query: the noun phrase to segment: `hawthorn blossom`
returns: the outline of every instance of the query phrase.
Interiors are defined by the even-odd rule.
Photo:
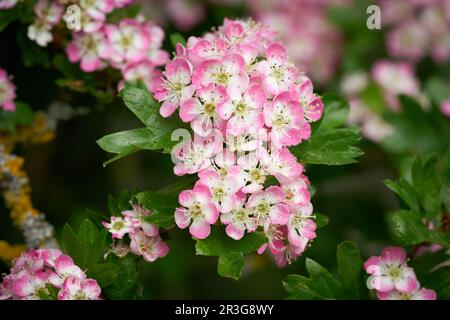
[[[106,44],[102,48],[99,55],[104,59],[110,61],[113,65],[117,65],[119,66],[126,63],[133,63],[138,62],[144,59],[150,46],[150,36],[140,22],[134,19],[123,19],[116,25],[109,24],[104,27],[104,32],[106,40]]]
[[[70,62],[75,63],[81,60],[80,66],[83,71],[88,72],[92,72],[103,68],[105,64],[100,57],[100,51],[102,46],[105,41],[104,36],[100,33],[76,33],[73,35],[73,39],[67,46],[67,52],[68,58]]]
[[[9,274],[5,275],[0,286],[0,300],[12,299],[17,300],[38,300],[42,299],[65,300],[100,300],[101,290],[95,279],[88,279],[84,271],[74,264],[72,258],[63,254],[59,249],[30,249],[15,260]]]
[[[295,205],[291,207],[291,213],[287,224],[288,230],[288,239],[291,244],[297,247],[305,248],[307,243],[316,237],[316,225],[312,218],[312,213],[313,209],[311,204],[309,203],[303,206]]]
[[[269,222],[273,224],[284,224],[287,222],[290,210],[288,206],[283,203],[285,196],[283,191],[280,187],[276,186],[272,186],[263,191],[259,191],[252,194],[249,198],[246,207],[250,209],[260,225],[264,225],[265,223]]]
[[[110,222],[102,222],[104,226],[112,235],[113,242],[111,248],[105,255],[113,253],[120,258],[124,257],[130,252],[135,255],[142,256],[145,261],[149,262],[153,262],[159,258],[165,257],[168,253],[169,249],[168,245],[163,240],[160,234],[160,230],[157,225],[151,223],[147,220],[153,213],[145,208],[137,204],[132,204],[132,209],[122,211],[120,216],[111,216]]]
[[[395,290],[388,292],[382,292],[378,291],[377,294],[377,298],[380,300],[436,300],[437,296],[436,297],[436,292],[433,290],[423,288],[419,290],[417,289],[410,293],[406,293]]]
[[[256,67],[263,77],[263,82],[266,89],[273,95],[277,95],[281,93],[292,89],[298,76],[298,69],[296,69],[294,65],[287,61],[286,52],[285,47],[277,43],[273,43],[268,47],[266,52],[267,60],[264,60],[258,63]]]
[[[130,251],[137,255],[141,255],[145,261],[149,262],[153,262],[159,258],[161,258],[167,255],[169,248],[166,243],[164,243],[158,234],[154,236],[149,236],[142,231],[138,231],[130,235],[131,240],[130,245]]]
[[[440,105],[440,109],[443,114],[448,117],[450,117],[450,100],[443,100]]]
[[[30,39],[37,42],[37,44],[44,47],[53,40],[53,36],[51,32],[53,26],[59,23],[63,15],[64,7],[60,3],[56,1],[44,0],[38,0],[34,6],[34,10],[36,17],[34,23],[29,26],[27,34]]]
[[[211,197],[214,202],[216,206],[222,213],[226,213],[233,209],[234,203],[234,194],[241,188],[243,184],[240,184],[237,177],[231,172],[224,176],[221,176],[218,172],[213,169],[207,169],[202,171],[198,173],[199,179],[198,183],[208,187],[211,194]]]
[[[284,91],[275,97],[272,103],[267,103],[264,108],[264,113],[265,123],[267,127],[271,128],[269,135],[272,142],[276,147],[297,145],[303,140],[309,138],[311,131],[310,125],[305,121],[302,109],[298,101],[294,100],[290,92]]]
[[[58,297],[59,300],[98,300],[101,293],[101,290],[96,281],[92,279],[88,279],[82,280],[73,276],[69,276],[66,280],[63,286],[63,289],[59,292]]]
[[[225,230],[227,235],[236,240],[242,239],[246,231],[249,233],[255,231],[258,226],[257,223],[257,219],[253,216],[251,211],[245,207],[246,199],[247,199],[245,194],[241,192],[238,192],[233,195],[233,208],[228,212],[224,213],[220,216],[221,222],[225,224],[226,226]]]
[[[122,239],[124,235],[133,231],[134,229],[133,225],[133,221],[128,217],[122,218],[124,217],[120,217],[112,216],[111,219],[110,223],[104,222],[103,221],[103,226],[111,233],[113,238],[115,238]]]
[[[206,60],[199,64],[192,74],[192,82],[196,90],[201,88],[210,84],[214,84],[225,87],[229,95],[233,96],[243,92],[246,88],[249,80],[245,72],[245,60],[240,54],[230,54],[220,59],[216,59]]]
[[[400,247],[388,247],[383,250],[380,257],[374,256],[370,258],[365,262],[364,267],[367,272],[370,276],[367,281],[367,285],[370,289],[374,289],[380,292],[387,293],[393,290],[396,290],[403,293],[412,293],[418,288],[419,284],[413,269],[406,265],[407,260],[406,255],[406,251]]]
[[[244,133],[248,133],[257,131],[263,127],[264,123],[264,118],[262,112],[261,113],[263,107],[266,102],[266,96],[261,86],[257,85],[253,85],[248,88],[248,90],[234,97],[230,97],[219,106],[218,107],[217,112],[223,120],[228,120],[226,129],[231,135],[238,136]]]
[[[148,91],[152,92],[160,83],[161,79],[161,74],[160,70],[156,69],[154,64],[147,60],[139,62],[126,65],[122,70],[123,79],[118,85],[118,91],[122,90],[125,86],[125,83],[129,81],[141,81],[146,87]]]
[[[2,108],[6,111],[14,111],[15,109],[15,105],[14,101],[16,97],[16,93],[15,92],[16,88],[14,84],[12,83],[11,78],[7,73],[6,70],[0,68],[0,109]]]
[[[219,216],[219,212],[211,197],[211,192],[207,186],[197,183],[193,190],[188,190],[182,191],[179,195],[179,200],[181,207],[177,208],[175,212],[175,221],[178,227],[182,229],[186,228],[190,225],[189,230],[192,236],[199,239],[205,239],[210,233],[210,225],[215,223]]]
[[[219,217],[227,235],[236,240],[242,239],[246,234],[262,228],[269,241],[267,245],[280,267],[291,262],[301,255],[315,235],[315,225],[308,215],[300,212],[312,207],[308,190],[309,182],[303,174],[304,168],[287,147],[296,146],[311,136],[311,122],[320,120],[324,107],[321,98],[314,93],[312,82],[289,59],[283,44],[277,42],[274,32],[268,28],[251,20],[237,20],[225,19],[223,25],[200,37],[189,37],[186,46],[177,43],[174,58],[167,63],[160,86],[153,91],[154,97],[163,103],[159,111],[163,117],[172,116],[179,107],[178,117],[192,128],[193,138],[186,138],[172,149],[175,175],[196,174],[198,178],[193,190],[184,190],[179,195],[180,207],[174,212],[176,225],[183,230],[189,226],[191,235],[199,239],[207,238],[211,231],[210,224],[215,224]]]
[[[420,92],[418,81],[415,76],[413,67],[407,63],[396,63],[382,60],[376,62],[372,68],[372,76],[376,83],[380,85],[382,89],[384,89],[386,99],[391,106],[398,107],[398,103],[395,96],[402,94],[418,97]]]
[[[192,97],[194,90],[194,86],[190,85],[192,73],[192,66],[188,60],[181,58],[177,58],[166,64],[163,81],[159,87],[155,88],[155,97],[158,101],[163,102],[161,106],[160,112],[163,117],[168,117],[173,114],[178,107],[186,100]]]
[[[20,1],[18,0],[0,0],[0,10],[5,10],[10,9],[16,6],[16,4]]]
[[[217,108],[223,103],[223,99],[227,96],[224,87],[211,84],[201,88],[196,91],[198,98],[191,98],[184,101],[180,109],[180,118],[185,122],[190,122],[193,130],[198,136],[206,136],[210,134],[212,129],[218,126],[219,119],[217,113]]]

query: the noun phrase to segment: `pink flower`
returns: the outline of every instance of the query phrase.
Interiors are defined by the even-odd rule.
[[[105,66],[105,63],[101,60],[100,55],[101,48],[104,44],[105,40],[101,33],[85,33],[82,32],[73,34],[73,39],[67,46],[67,52],[68,58],[70,62],[75,63],[81,60],[80,66],[83,71],[88,72],[92,72],[101,69]]]
[[[133,233],[134,229],[134,221],[133,221],[128,217],[123,218],[121,217],[112,216],[111,219],[110,223],[106,222],[102,222],[103,226],[111,233],[113,238],[115,238],[122,239],[125,234],[129,233]]]
[[[387,37],[387,46],[390,56],[397,58],[405,58],[409,60],[416,61],[420,59],[425,55],[429,41],[429,36],[425,29],[417,22],[413,20],[404,22],[390,32]]]
[[[233,97],[229,95],[227,100],[219,106],[217,112],[223,120],[228,120],[226,128],[227,132],[235,136],[246,133],[256,132],[264,126],[264,119],[262,113],[262,108],[266,102],[265,94],[261,86],[257,85],[251,86],[243,93]]]
[[[312,206],[309,202],[307,205],[301,206],[295,206],[295,205],[291,207],[292,212],[289,218],[287,225],[288,229],[288,239],[291,244],[298,247],[305,249],[308,242],[316,237],[316,225],[312,218]]]
[[[33,300],[37,300],[49,293],[46,287],[46,282],[43,278],[36,274],[37,275],[24,274],[26,275],[21,276],[14,280],[12,287],[12,293],[16,296],[22,299]]]
[[[194,1],[184,0],[168,0],[164,2],[164,4],[166,13],[175,24],[177,28],[183,31],[186,31],[192,28],[204,19],[205,15],[205,11],[202,4]]]
[[[269,135],[271,142],[277,147],[298,145],[303,140],[309,138],[311,131],[309,124],[304,119],[302,109],[299,102],[293,99],[291,93],[284,91],[275,97],[272,103],[267,103],[264,108],[264,113],[265,123],[267,127],[271,128]]]
[[[183,175],[196,173],[207,168],[211,165],[210,159],[220,152],[222,150],[223,138],[220,132],[219,133],[216,128],[209,137],[204,137],[194,136],[194,141],[187,141],[177,146],[172,149],[172,154],[175,158],[176,164],[174,168],[174,173],[179,176]]]
[[[217,114],[217,109],[223,102],[226,96],[226,92],[224,87],[211,84],[209,86],[201,88],[196,91],[198,98],[191,98],[184,101],[180,109],[180,118],[185,122],[190,122],[193,130],[198,136],[208,136],[213,128],[218,126],[219,120]]]
[[[322,101],[320,97],[313,93],[313,87],[312,83],[310,79],[304,76],[303,83],[299,87],[299,93],[300,103],[302,107],[305,118],[309,121],[312,122],[319,120],[322,116],[324,106]]]
[[[119,66],[128,63],[136,63],[146,58],[150,44],[151,39],[147,29],[143,27],[141,23],[133,19],[124,19],[120,21],[119,25],[113,25],[109,24],[104,27],[103,31],[106,38],[106,45],[101,47],[100,55],[103,59],[107,59],[113,64]]]
[[[250,210],[244,207],[247,199],[245,194],[241,192],[233,194],[233,207],[231,211],[224,213],[220,216],[221,222],[225,224],[226,226],[225,230],[228,236],[236,240],[242,239],[246,231],[251,232],[255,231],[258,226],[257,221],[252,215]]]
[[[18,2],[18,0],[0,0],[0,10],[5,10],[10,9],[14,7],[15,7]]]
[[[283,202],[285,198],[283,190],[278,186],[272,186],[263,191],[258,191],[252,194],[249,198],[247,204],[247,208],[250,209],[257,220],[259,225],[263,225],[269,222],[272,224],[285,224],[288,219],[290,210],[288,206]]]
[[[61,278],[65,279],[70,276],[74,276],[79,278],[81,279],[85,279],[86,277],[85,273],[77,266],[74,263],[71,257],[66,255],[62,255],[55,259],[55,267],[54,267],[56,272]]]
[[[7,73],[6,70],[0,68],[0,108],[2,108],[6,111],[13,111],[15,110],[15,106],[14,99],[16,98],[16,94],[15,92],[16,88],[15,86],[10,79],[10,78]]]
[[[218,172],[213,169],[207,169],[198,173],[200,179],[197,183],[208,187],[213,201],[220,212],[225,213],[231,211],[234,206],[234,202],[235,200],[234,195],[242,186],[238,183],[237,179],[233,175],[233,173],[229,173],[225,176],[221,176]]]
[[[365,270],[371,275],[368,279],[367,282],[369,289],[374,289],[380,292],[386,293],[393,290],[397,290],[403,293],[410,293],[415,291],[418,289],[419,285],[414,272],[411,268],[406,265],[406,253],[404,249],[400,247],[388,247],[383,250],[380,257],[374,256],[367,260],[364,265]]]
[[[445,115],[445,116],[450,117],[450,98],[449,100],[445,100],[441,102],[440,107],[441,112]]]
[[[156,99],[161,102],[163,101],[160,112],[163,117],[168,117],[173,114],[176,109],[186,100],[192,97],[194,90],[194,86],[190,85],[192,73],[192,66],[188,60],[181,58],[177,58],[167,63],[164,74],[163,81],[160,86],[156,88],[154,94]]]
[[[240,54],[229,54],[220,59],[215,59],[207,60],[199,64],[195,69],[192,76],[192,82],[196,90],[209,85],[214,84],[225,87],[228,95],[235,96],[240,94],[247,89],[249,78],[245,71],[245,60]]]
[[[300,179],[295,180],[287,183],[283,183],[281,186],[283,189],[285,196],[285,202],[289,204],[299,205],[302,206],[308,204],[310,200],[310,194],[307,185],[304,180]]]
[[[110,13],[113,9],[115,4],[113,0],[80,0],[79,3],[84,15],[85,14],[96,20],[104,22],[106,18],[106,14]]]
[[[166,243],[163,242],[158,234],[154,236],[147,236],[143,231],[139,231],[130,235],[131,240],[130,247],[131,252],[137,255],[142,255],[145,261],[149,262],[153,262],[159,258],[166,256],[169,250],[169,248]]]
[[[413,66],[407,63],[396,63],[385,60],[377,61],[372,68],[372,75],[375,81],[383,88],[386,93],[385,96],[388,102],[390,102],[394,107],[398,105],[395,97],[400,94],[404,94],[417,97],[420,93],[419,84],[414,72]]]
[[[269,173],[277,178],[281,182],[288,182],[292,181],[296,179],[300,176],[303,171],[303,166],[299,163],[297,161],[296,157],[290,152],[288,148],[284,148],[280,149],[270,150],[270,153],[265,152],[267,151],[262,152],[261,162],[265,170]]]
[[[155,225],[147,222],[145,218],[152,214],[150,211],[137,204],[133,204],[133,210],[127,210],[120,212],[124,217],[129,219],[131,225],[135,228],[141,228],[143,232],[146,236],[151,237],[159,235],[159,228]],[[133,233],[135,232],[130,232]]]
[[[210,225],[215,223],[219,217],[219,213],[212,199],[211,192],[207,186],[197,183],[193,190],[188,190],[182,191],[179,195],[179,202],[182,207],[177,208],[175,212],[175,221],[178,227],[182,229],[186,228],[190,225],[189,231],[193,237],[200,239],[204,239],[210,235]]]
[[[273,43],[268,47],[266,52],[267,60],[264,60],[258,63],[257,70],[262,74],[264,86],[272,95],[278,95],[284,91],[288,91],[292,89],[298,76],[298,71],[294,66],[294,65],[287,62],[285,47],[277,43]]]
[[[43,21],[47,23],[52,26],[58,24],[61,20],[64,9],[63,5],[56,1],[44,0],[38,0],[34,8],[34,11],[39,20]]]
[[[19,300],[54,299],[97,299],[102,291],[94,279],[86,279],[86,275],[79,267],[74,264],[72,259],[57,249],[40,249],[38,250],[30,249],[15,260],[9,274],[3,277],[3,281],[0,285],[0,300],[10,299]]]
[[[377,298],[380,300],[436,300],[437,298],[436,293],[434,290],[422,288],[423,289],[419,289],[412,291],[414,292],[408,293],[402,292],[395,290],[388,292],[382,292],[378,291],[377,294]]]
[[[264,169],[261,163],[260,159],[260,155],[262,152],[260,149],[256,152],[252,152],[239,158],[237,162],[240,167],[244,170],[244,179],[246,183],[246,186],[242,188],[242,191],[246,193],[253,193],[262,189],[268,175],[268,174]]]
[[[119,82],[119,91],[125,87],[125,82],[130,81],[142,81],[143,83],[150,92],[152,92],[160,85],[161,81],[161,71],[155,68],[155,67],[150,61],[144,60],[143,61],[126,65],[122,70],[123,81]]]
[[[72,276],[66,279],[63,286],[62,290],[59,292],[58,297],[59,300],[98,300],[101,293],[101,290],[97,283],[97,281],[93,279],[88,279],[82,280],[76,277]]]

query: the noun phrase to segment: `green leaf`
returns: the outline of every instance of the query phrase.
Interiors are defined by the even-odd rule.
[[[363,281],[362,277],[363,273],[363,262],[358,249],[354,243],[347,241],[345,241],[338,245],[337,250],[337,259],[338,269],[340,277],[340,282],[342,286],[344,293],[348,299],[357,299],[361,298],[360,288]]]
[[[397,183],[391,180],[385,180],[384,183],[387,187],[398,195],[412,210],[416,212],[420,212],[420,207],[416,192],[409,182],[402,178],[401,177]]]
[[[169,153],[173,146],[177,144],[177,141],[172,141],[171,135],[174,130],[184,126],[176,117],[165,119],[159,114],[159,105],[147,91],[141,88],[133,86],[126,86],[120,94],[124,101],[126,106],[141,120],[146,127],[113,133],[105,136],[98,140],[97,143],[102,149],[108,152],[118,154],[114,157],[103,164],[106,165],[112,162],[141,150],[146,150],[159,151]]]
[[[344,126],[347,120],[349,113],[349,106],[347,101],[340,97],[336,95],[332,94],[326,94],[322,96],[322,101],[324,105],[324,112],[323,116],[319,122],[317,130],[321,131],[325,131]]]
[[[170,152],[172,146],[176,144],[176,142],[172,142],[170,138],[170,133],[165,133],[163,134],[153,131],[149,128],[140,128],[138,129],[133,129],[125,131],[122,131],[107,135],[106,135],[95,142],[104,150],[108,152],[117,154],[115,157],[104,163],[106,165],[114,161],[122,158],[141,150],[149,150],[166,152]]]
[[[315,219],[315,221],[317,228],[321,228],[327,226],[329,223],[329,217],[328,217],[325,215],[318,213],[314,213]]]
[[[172,45],[172,46],[175,50],[177,44],[180,43],[184,46],[186,46],[186,39],[179,33],[174,33],[170,35],[170,41]]]
[[[359,148],[354,146],[360,139],[359,130],[356,128],[340,128],[320,133],[314,133],[309,140],[303,142],[299,145],[290,149],[300,162],[308,164],[337,165],[344,165],[354,163],[357,161],[354,159],[364,154]]]
[[[45,50],[37,44],[29,39],[27,36],[27,29],[21,29],[17,34],[17,41],[21,49],[22,59],[25,66],[29,67],[37,65],[42,65],[40,66],[48,67],[50,64],[49,56]]]
[[[176,195],[172,196],[158,194],[148,191],[142,192],[136,195],[136,198],[139,204],[152,212],[153,213],[146,218],[147,222],[151,223],[163,228],[168,228],[174,225],[174,213],[178,203]]]
[[[230,238],[224,231],[222,227],[213,226],[209,237],[203,240],[196,239],[196,254],[206,256],[219,256],[218,270],[218,274],[223,277],[231,278],[236,280],[239,279],[241,272],[245,264],[244,255],[254,252],[267,241],[267,240],[263,233],[259,232],[255,232],[248,234],[242,239],[238,241]]]
[[[356,162],[355,158],[360,156],[364,153],[355,146],[360,140],[359,129],[354,127],[348,128],[343,128],[347,118],[349,110],[348,103],[344,100],[334,95],[327,94],[323,97],[324,107],[324,114],[322,118],[313,128],[311,137],[296,147],[290,149],[300,162],[310,164],[339,165],[351,164]]]
[[[335,278],[329,271],[313,260],[306,258],[306,267],[309,277],[298,275],[289,275],[283,281],[283,286],[290,295],[290,299],[360,299],[364,298],[361,287],[363,270],[363,263],[358,249],[355,244],[345,241],[340,244],[337,249],[337,260],[339,277]]]
[[[440,111],[433,108],[430,110],[425,110],[418,102],[411,98],[406,96],[400,96],[399,99],[403,107],[400,112],[394,111],[386,111],[383,118],[394,128],[393,132],[387,138],[382,141],[382,146],[390,152],[398,154],[406,153],[407,154],[418,154],[425,155],[437,150],[441,150],[448,147],[448,142],[450,139],[450,128],[448,125],[448,120],[443,117]]]
[[[390,216],[388,221],[391,227],[393,233],[404,245],[416,245],[424,242],[441,244],[446,247],[450,246],[450,242],[449,231],[444,236],[435,230],[429,230],[417,213],[411,211],[399,210]]]
[[[7,28],[10,23],[19,18],[19,11],[17,7],[12,8],[7,10],[4,9],[0,10],[0,32]]]
[[[437,174],[436,167],[437,158],[435,156],[431,156],[425,159],[418,157],[414,160],[411,171],[412,184],[420,198],[422,206],[425,211],[424,217],[426,217],[430,219],[435,218],[440,216],[441,212],[440,208],[441,204],[440,183],[441,183]]]
[[[121,216],[121,212],[126,210],[130,210],[131,208],[131,200],[132,200],[134,196],[133,192],[128,192],[130,191],[126,190],[122,192],[121,192],[117,198],[116,198],[111,195],[108,196],[108,205],[109,213],[112,215],[117,216]]]

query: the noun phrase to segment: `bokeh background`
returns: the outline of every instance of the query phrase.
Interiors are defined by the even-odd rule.
[[[81,94],[70,94],[70,105],[88,109],[87,113],[59,124],[55,139],[49,143],[33,145],[19,145],[14,152],[26,159],[25,168],[29,176],[34,206],[44,212],[59,234],[66,221],[76,227],[91,210],[107,216],[107,194],[117,195],[124,190],[157,190],[175,181],[169,156],[150,152],[140,152],[103,167],[102,163],[111,157],[96,145],[95,140],[109,133],[139,127],[139,123],[118,98],[106,104],[99,104],[94,98]],[[276,1],[155,1],[143,1],[146,14],[163,25],[167,35],[177,31],[184,35],[200,35],[223,22],[224,17],[231,18],[253,16],[291,34],[288,39],[308,74],[314,78],[318,93],[333,92],[342,94],[341,79],[349,72],[360,70],[370,71],[375,60],[391,57],[384,43],[390,27],[383,25],[382,30],[368,30],[366,25],[368,1],[297,1],[281,1],[283,9],[275,9]],[[385,221],[386,214],[398,208],[397,200],[383,184],[383,180],[397,178],[410,155],[433,151],[434,146],[417,147],[411,150],[388,148],[382,142],[365,139],[359,144],[365,153],[356,164],[339,167],[313,166],[306,171],[316,191],[313,202],[316,211],[327,215],[330,219],[329,225],[319,230],[318,236],[305,255],[326,266],[336,266],[335,252],[337,244],[344,240],[351,240],[358,244],[364,256],[378,253],[385,246],[392,243]],[[247,257],[247,263],[241,281],[220,278],[216,272],[217,258],[195,256],[194,242],[185,231],[173,232],[169,241],[170,251],[166,258],[143,264],[142,282],[145,286],[144,297],[161,299],[210,298],[284,298],[286,294],[280,282],[287,274],[304,272],[304,257],[284,269],[279,269],[270,256],[253,254]],[[36,110],[46,109],[53,101],[66,97],[65,89],[56,85],[55,81],[59,76],[58,71],[37,66],[25,68],[20,58],[21,49],[15,41],[20,25],[17,21],[0,33],[0,66],[8,68],[18,86],[17,95]],[[416,76],[422,84],[431,76],[448,79],[450,69],[448,61],[438,63],[425,54],[416,65]],[[0,238],[15,243],[21,243],[21,234],[9,219],[8,211],[0,198]],[[448,145],[448,135],[432,131],[442,141],[439,147]],[[164,46],[169,52],[173,50],[167,36]],[[6,272],[9,268],[0,261],[0,272]],[[306,20],[292,24],[291,16]],[[347,7],[335,9],[341,3]]]

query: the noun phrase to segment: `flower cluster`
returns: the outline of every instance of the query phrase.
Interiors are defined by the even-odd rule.
[[[14,111],[15,109],[15,105],[14,101],[16,97],[16,93],[15,92],[16,88],[14,84],[12,82],[6,71],[6,70],[0,68],[0,109],[3,109],[7,111]]]
[[[344,4],[348,1],[336,0],[315,1],[307,0],[301,0],[291,1],[287,0],[275,1],[270,1],[248,0],[252,14],[258,21],[270,26],[276,30],[287,48],[289,55],[298,67],[312,77],[313,80],[322,83],[329,82],[335,74],[339,63],[342,44],[342,38],[339,30],[330,23],[327,14],[329,5]]]
[[[21,0],[0,0],[0,10],[5,10],[10,9],[16,6],[16,4]]]
[[[123,88],[126,81],[142,81],[151,90],[160,77],[160,72],[155,67],[165,64],[168,58],[168,53],[161,48],[164,37],[164,31],[152,22],[146,21],[141,17],[123,19],[116,24],[107,23],[107,15],[115,9],[124,7],[134,2],[134,0],[38,0],[33,8],[36,16],[34,23],[28,27],[28,37],[42,47],[53,41],[52,28],[64,20],[70,28],[72,40],[68,44],[66,48],[68,59],[73,63],[80,63],[81,69],[85,72],[93,72],[109,67],[120,70],[122,79],[118,85],[119,90]],[[72,5],[76,5],[76,11],[70,11]],[[79,13],[79,20],[73,17]],[[0,73],[0,81],[4,80]],[[2,102],[0,93],[0,107]]]
[[[121,211],[122,216],[112,216],[109,222],[103,222],[104,227],[111,233],[113,239],[118,239],[119,241],[113,244],[112,252],[121,257],[125,255],[130,251],[134,254],[142,257],[148,262],[152,262],[167,255],[169,248],[166,243],[161,240],[159,228],[155,225],[147,222],[146,219],[151,213],[150,211],[136,204],[133,204],[133,210]],[[127,233],[131,241],[128,247],[123,241],[123,238]]]
[[[163,103],[159,112],[165,117],[171,116],[178,108],[181,121],[189,123],[194,133],[194,138],[176,145],[172,151],[176,163],[174,170],[177,175],[198,174],[199,179],[192,190],[182,191],[179,195],[180,206],[175,213],[175,221],[179,228],[188,228],[194,238],[203,239],[210,235],[210,226],[219,220],[226,225],[226,233],[232,238],[237,240],[260,227],[268,238],[268,246],[281,266],[291,262],[304,251],[309,241],[316,236],[308,188],[309,182],[303,172],[303,167],[288,148],[308,139],[311,133],[310,123],[321,118],[323,107],[321,99],[313,93],[312,82],[288,60],[285,47],[276,41],[273,32],[252,20],[244,21],[226,19],[222,26],[201,38],[189,37],[186,48],[179,43],[175,57],[166,65],[163,80],[154,93],[155,98]],[[271,186],[269,176],[275,177]]]
[[[430,54],[435,63],[442,63],[450,58],[450,3],[446,0],[420,1],[401,1],[379,0],[379,2],[383,16],[382,22],[386,24],[389,28],[388,34],[386,38],[386,42],[389,54],[395,58],[406,59],[410,61],[415,62]]]
[[[370,84],[377,86],[382,94],[380,103],[387,106],[397,112],[401,107],[400,103],[398,99],[398,95],[407,95],[415,98],[421,101],[425,99],[421,91],[418,79],[416,77],[413,65],[407,62],[393,62],[386,60],[379,60],[373,65],[370,76],[363,72],[356,72],[345,76],[341,83],[341,89],[348,98],[350,102],[350,110],[349,123],[357,123],[361,125],[363,135],[367,138],[374,141],[380,141],[392,132],[392,127],[382,119],[380,115],[368,105],[364,99],[364,93],[368,88]]]
[[[96,300],[100,298],[101,290],[96,280],[87,278],[85,272],[75,265],[71,257],[63,254],[60,250],[54,249],[30,249],[15,260],[9,274],[5,275],[0,286],[0,300],[12,299],[17,300],[39,300],[43,299],[62,300]]]
[[[370,275],[367,281],[367,285],[369,289],[375,289],[378,299],[383,300],[436,300],[436,293],[432,290],[424,288],[420,288],[420,284],[417,279],[413,269],[407,266],[407,260],[406,251],[400,247],[388,247],[383,250],[380,256],[374,256],[370,258],[365,262],[364,267],[366,271]]]

